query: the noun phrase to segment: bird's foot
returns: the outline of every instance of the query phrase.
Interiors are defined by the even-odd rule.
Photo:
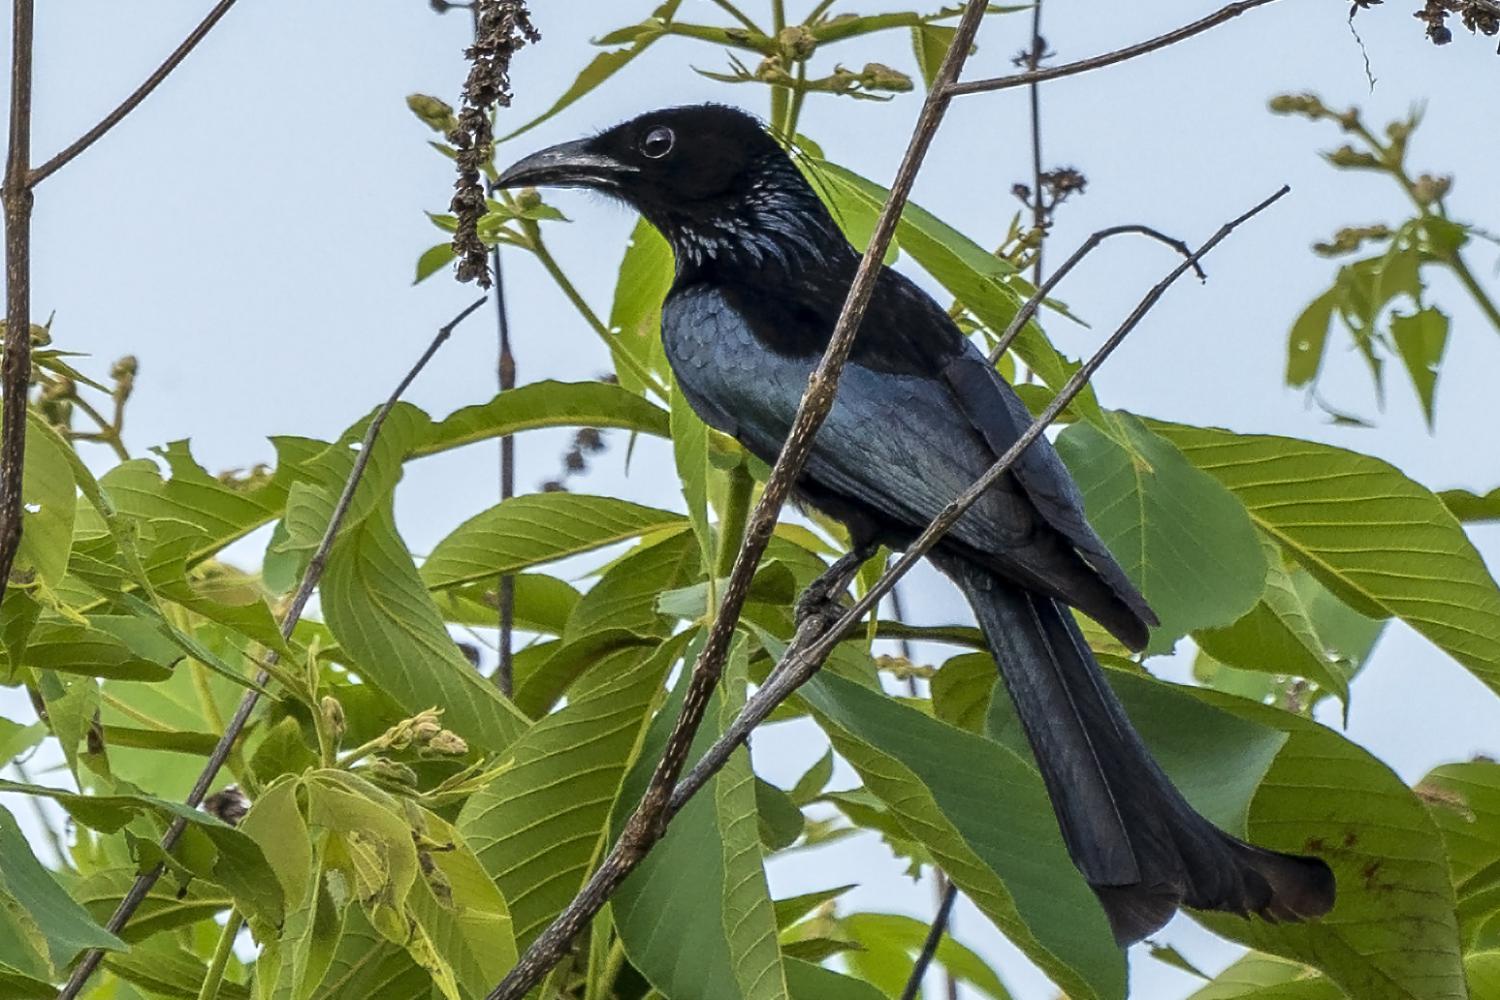
[[[864,562],[874,554],[876,546],[859,546],[842,556],[810,584],[799,596],[794,607],[795,622],[799,627],[810,620],[817,619],[824,629],[832,625],[842,614],[844,609],[841,598]]]

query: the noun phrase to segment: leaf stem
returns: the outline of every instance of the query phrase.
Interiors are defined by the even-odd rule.
[[[216,1000],[236,938],[244,923],[244,919],[237,908],[231,907],[226,923],[222,930],[205,977],[198,994],[197,1000]]]
[[[1474,299],[1486,317],[1496,330],[1500,333],[1500,310],[1478,282],[1457,250],[1455,250],[1448,262],[1455,275]]]
[[[757,34],[763,33],[759,26],[729,0],[713,0],[714,3],[742,24],[746,29]]]
[[[718,556],[713,572],[714,577],[727,577],[733,568],[734,561],[744,536],[754,482],[745,460],[743,460],[727,473],[728,480],[725,506],[719,522]]]

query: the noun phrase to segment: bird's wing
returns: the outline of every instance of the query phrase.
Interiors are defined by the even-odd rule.
[[[1012,468],[1042,517],[1056,530],[1063,534],[1111,591],[1147,625],[1159,623],[1152,610],[1085,517],[1081,493],[1054,448],[1042,437],[1026,450]],[[943,374],[957,406],[997,456],[1009,449],[1032,423],[1032,416],[1012,387],[1006,383],[979,350],[966,340],[965,349],[944,366]]]
[[[957,368],[957,385],[941,373],[893,372],[853,362],[845,366],[833,407],[815,439],[802,483],[812,497],[831,496],[879,517],[897,535],[913,536],[994,462],[1005,430],[1000,424],[978,426],[970,411],[982,408],[983,393],[990,396],[989,406],[1013,423],[1018,416],[1007,408],[1004,382],[980,383],[966,365]],[[1081,553],[1074,532],[1104,555],[1101,561],[1120,572],[1084,520],[1076,491],[1050,444],[1042,438],[1028,450],[1021,477],[1006,475],[959,520],[950,537],[998,572],[1026,586],[1046,591],[1090,613],[1128,640],[1143,640],[1144,627],[1130,628],[1111,583],[1102,582],[1094,560]],[[715,290],[702,289],[670,299],[662,319],[665,345],[680,385],[704,421],[734,436],[759,457],[772,461],[783,443],[817,357],[791,355],[772,350],[744,315]]]

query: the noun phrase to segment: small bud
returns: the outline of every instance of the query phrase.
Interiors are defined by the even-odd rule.
[[[1435,176],[1424,173],[1417,178],[1413,185],[1413,197],[1424,207],[1430,206],[1442,200],[1448,193],[1451,188],[1452,182],[1451,176]]]
[[[1380,169],[1383,165],[1379,159],[1373,154],[1356,150],[1351,146],[1346,144],[1338,149],[1325,154],[1325,158],[1335,166],[1346,168]]]
[[[338,699],[332,696],[324,696],[320,702],[320,709],[323,719],[336,743],[341,740],[347,729],[347,723],[345,714],[341,704]]]
[[[777,43],[787,61],[798,61],[805,60],[812,56],[818,46],[817,38],[810,29],[802,25],[795,25],[784,28],[777,37]]]
[[[461,756],[467,753],[469,748],[465,740],[457,734],[449,730],[442,729],[427,742],[427,749],[434,753],[453,756]]]
[[[763,83],[784,85],[791,86],[794,82],[794,77],[786,70],[784,61],[780,55],[771,55],[762,60],[753,73],[753,78]]]
[[[542,205],[542,197],[539,191],[533,187],[519,189],[515,194],[515,200],[518,209],[522,212],[533,210]]]
[[[423,94],[411,94],[405,99],[408,107],[424,124],[434,131],[444,134],[456,130],[458,124],[452,106],[438,98]]]
[[[861,73],[861,82],[865,89],[892,92],[907,92],[913,90],[913,80],[906,74],[882,63],[867,63]]]

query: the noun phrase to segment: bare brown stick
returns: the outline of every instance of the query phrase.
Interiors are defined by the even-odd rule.
[[[515,578],[513,574],[504,574],[497,579],[497,643],[498,661],[492,680],[506,697],[512,696],[514,685],[513,646],[515,591]],[[516,367],[511,344],[500,244],[496,243],[490,251],[490,265],[493,278],[497,333],[497,374],[499,391],[503,393],[515,387]],[[500,440],[499,491],[501,502],[514,496],[515,466],[515,436],[506,433]],[[472,33],[477,46],[481,33],[481,12],[478,3],[471,7]],[[492,181],[486,183],[491,196],[496,192]]]
[[[148,97],[199,43],[234,4],[237,0],[220,0],[184,40],[141,85],[114,109],[78,139],[31,172],[28,178],[28,187],[34,187],[80,154],[117,124]]]
[[[374,443],[389,413],[409,386],[460,323],[484,304],[486,297],[473,302],[440,329],[434,339],[373,416],[363,436],[361,447],[326,527],[279,627],[283,639],[290,637],[322,575],[329,554],[372,453]],[[185,802],[195,808],[200,805],[257,704],[260,692],[248,689],[216,745]],[[119,934],[164,871],[164,863],[160,863],[138,876],[106,924],[112,933]],[[94,948],[86,953],[58,995],[58,1000],[74,1000],[98,966],[104,953]],[[160,843],[163,852],[170,852],[186,829],[187,821],[179,817],[170,824]],[[263,667],[256,679],[256,686],[265,686],[271,675]],[[279,656],[274,649],[266,653],[266,662],[274,666]]]
[[[1274,0],[1239,0],[1199,20],[1148,40],[1108,53],[1071,63],[1002,77],[955,83],[947,86],[947,94],[954,96],[1007,89],[1083,73],[1115,64],[1164,48],[1205,31]]]
[[[1033,178],[1033,224],[1037,240],[1033,265],[1033,284],[1040,285],[1044,276],[1043,257],[1045,238],[1049,221],[1044,202],[1040,92],[1040,81],[1034,79],[1029,86],[1029,99]],[[1039,70],[1045,46],[1040,30],[1043,1],[1034,0],[1031,27],[1030,49],[1026,65],[1029,71]]]
[[[949,102],[947,87],[963,67],[986,8],[986,0],[969,0],[922,108],[910,141],[819,365],[809,380],[791,430],[771,472],[761,499],[753,512],[702,651],[694,664],[681,710],[645,793],[608,856],[564,912],[536,939],[486,1000],[519,1000],[563,957],[569,944],[665,831],[671,794],[718,681],[751,580],[772,533],[781,508],[810,451],[812,439],[832,405],[840,373],[851,348],[915,177]]]
[[[30,151],[33,38],[33,0],[16,0],[13,10],[12,68],[9,141],[3,190],[7,287],[4,357],[0,370],[0,387],[5,397],[0,412],[0,565],[0,597],[4,596],[22,532],[22,489],[24,472],[26,399],[31,377],[30,325],[30,222],[35,186],[80,154],[133,110],[166,78],[236,1],[222,0],[141,86],[83,136],[36,169],[29,169]]]
[[[957,894],[956,887],[950,882],[941,897],[939,907],[899,1000],[915,1000],[921,988],[922,982],[945,932]]]
[[[4,395],[0,410],[0,512],[0,598],[3,598],[21,539],[27,396],[31,369],[29,258],[30,222],[33,196],[26,179],[30,152],[33,31],[33,0],[15,0],[13,11],[11,94],[7,159],[3,185],[0,189],[5,221],[6,317],[3,360],[0,364],[0,381]]]
[[[1102,229],[1092,234],[1069,258],[1059,269],[1044,282],[1039,283],[1034,294],[1026,301],[1001,334],[989,356],[990,363],[995,364],[1011,345],[1027,321],[1032,318],[1057,284],[1089,253],[1106,239],[1123,234],[1136,234],[1148,236],[1170,247],[1191,261],[1193,253],[1184,242],[1167,236],[1147,225],[1127,224]],[[1194,261],[1193,266],[1200,279],[1206,280],[1206,275],[1201,267]]]
[[[675,788],[669,808],[674,814],[726,763],[730,755],[769,714],[814,674],[832,650],[919,559],[923,557],[982,494],[993,485],[1085,386],[1102,364],[1176,280],[1237,227],[1290,191],[1286,186],[1224,226],[1148,292],[1106,342],[1075,373],[1011,447],[984,474],[942,510],[890,568],[829,627],[812,616],[805,619],[773,672],[748,700],[744,708]]]

